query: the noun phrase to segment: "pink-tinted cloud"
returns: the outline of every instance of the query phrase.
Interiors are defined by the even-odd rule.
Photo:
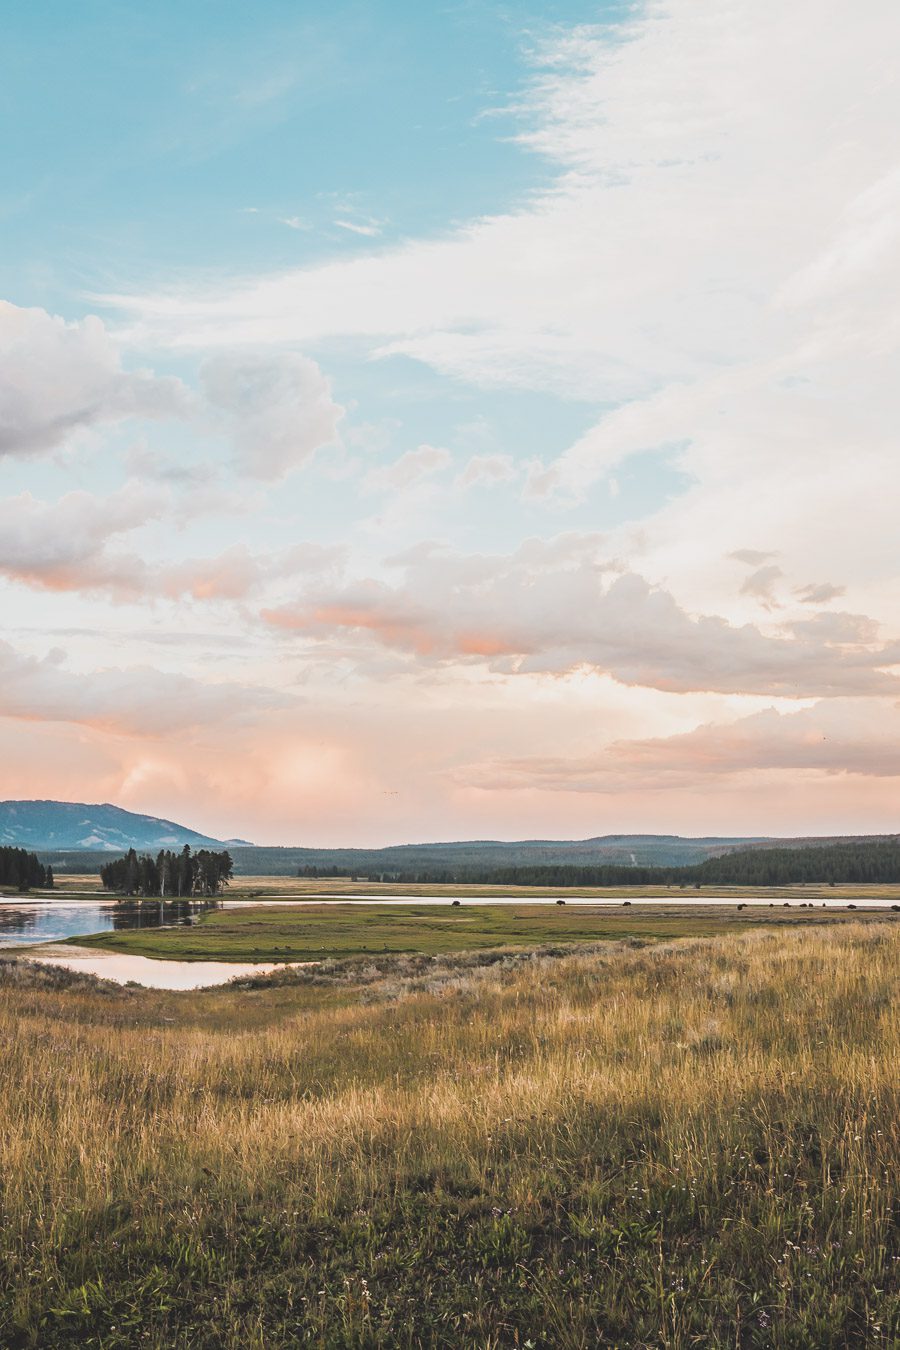
[[[628,790],[655,793],[692,789],[705,782],[765,775],[771,771],[792,775],[851,776],[900,779],[900,712],[896,704],[834,700],[784,715],[770,708],[728,724],[706,724],[686,733],[668,737],[615,741],[594,754],[579,756],[539,756],[469,765],[458,771],[461,779],[485,788],[607,794]]]
[[[102,497],[81,490],[70,492],[54,503],[41,502],[27,492],[1,503],[4,525],[0,537],[0,574],[9,580],[44,589],[62,591],[106,589],[118,598],[139,591],[147,569],[139,557],[111,559],[105,555],[108,542],[137,528],[158,516],[165,506],[165,495],[133,482],[111,494]]]
[[[202,682],[186,675],[164,672],[148,667],[124,669],[108,668],[81,673],[66,669],[64,653],[55,649],[42,659],[19,653],[6,642],[0,642],[0,718],[45,722],[71,722],[133,736],[163,735],[209,724],[237,724],[257,718],[261,713],[291,705],[291,698],[274,690],[229,683]]]
[[[447,664],[488,657],[498,672],[563,674],[582,667],[609,674],[622,683],[672,692],[703,691],[809,697],[900,692],[900,681],[885,668],[900,663],[900,644],[878,645],[873,624],[861,616],[823,616],[772,637],[753,625],[733,626],[720,617],[687,614],[669,592],[630,572],[622,573],[580,541],[571,537],[547,545],[533,540],[509,557],[461,556],[429,551],[412,554],[404,561],[405,581],[397,587],[374,579],[306,596],[299,602],[266,609],[262,617],[271,627],[324,640],[340,633],[367,634],[380,643],[431,662]]]
[[[119,602],[187,597],[199,601],[244,600],[273,579],[326,573],[334,569],[344,554],[343,546],[305,543],[275,553],[255,552],[238,543],[211,557],[193,557],[177,563],[152,563],[139,553],[110,547],[110,543],[161,517],[171,505],[168,493],[133,482],[104,497],[79,490],[50,503],[39,501],[27,492],[1,503],[5,529],[0,534],[0,575],[9,581],[38,589],[103,597]]]

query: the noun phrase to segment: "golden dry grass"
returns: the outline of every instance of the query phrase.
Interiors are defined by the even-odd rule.
[[[898,1344],[900,1038],[895,1003],[900,933],[889,924],[742,935],[472,966],[443,961],[430,974],[403,961],[338,988],[290,984],[189,995],[35,987],[10,974],[0,986],[0,1166],[4,1276],[0,1336],[6,1345],[293,1346],[890,1346]]]

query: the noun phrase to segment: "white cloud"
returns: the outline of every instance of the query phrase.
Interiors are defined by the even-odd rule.
[[[377,222],[371,221],[362,222],[345,219],[335,219],[332,223],[337,227],[363,237],[376,237],[381,234],[381,227]]]
[[[464,468],[456,480],[456,486],[465,489],[482,484],[487,485],[509,482],[516,478],[517,472],[513,456],[506,454],[483,454],[471,456]]]
[[[146,371],[128,372],[122,368],[120,354],[101,320],[93,316],[72,324],[37,308],[24,309],[0,300],[0,455],[32,455],[62,445],[78,431],[131,417],[162,418],[183,415],[188,405],[188,395],[179,381],[171,378],[161,379]]]
[[[452,462],[452,455],[445,448],[423,445],[403,454],[390,464],[371,470],[364,479],[365,487],[374,491],[402,492],[449,467]]]
[[[336,441],[343,410],[332,398],[330,384],[315,362],[295,352],[275,354],[222,354],[206,360],[201,367],[201,382],[208,401],[220,414],[234,441],[239,470],[264,480],[279,479],[308,461],[317,450]]]

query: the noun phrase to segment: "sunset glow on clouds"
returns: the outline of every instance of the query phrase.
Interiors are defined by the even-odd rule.
[[[468,837],[570,837],[619,831],[778,834],[895,829],[900,797],[900,552],[897,533],[900,174],[896,160],[898,10],[885,0],[857,9],[839,0],[652,0],[635,6],[544,4],[514,26],[497,10],[452,4],[437,17],[406,7],[295,6],[271,0],[207,33],[167,0],[144,16],[92,4],[58,13],[65,45],[30,13],[2,62],[24,135],[0,208],[5,241],[0,312],[0,595],[0,796],[105,800],[259,842],[363,844]],[[57,78],[48,96],[25,76],[29,59]],[[77,67],[90,96],[73,110],[66,97]]]

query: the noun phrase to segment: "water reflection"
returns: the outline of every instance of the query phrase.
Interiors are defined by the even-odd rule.
[[[220,907],[221,901],[193,901],[181,899],[172,901],[142,901],[88,900],[10,901],[0,902],[0,948],[38,942],[54,941],[90,934],[191,923],[196,915]]]
[[[36,924],[36,914],[33,908],[18,904],[0,906],[0,944],[2,944],[9,934],[19,934],[26,933]],[[35,940],[30,937],[21,939],[30,941]]]
[[[221,902],[213,900],[198,902],[185,899],[171,901],[116,902],[112,918],[112,928],[117,931],[159,927],[166,925],[191,925],[195,916],[221,907]]]

